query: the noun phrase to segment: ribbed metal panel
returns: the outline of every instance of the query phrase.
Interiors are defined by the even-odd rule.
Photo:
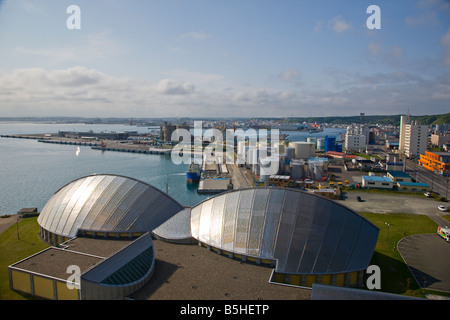
[[[224,214],[223,213],[225,201],[225,197],[217,197],[213,199],[213,203],[211,219],[210,234],[210,243],[212,246],[220,248],[222,244],[222,240],[223,218]]]
[[[277,237],[284,200],[286,192],[281,189],[271,189],[269,195],[267,203],[267,212],[265,216],[265,222],[262,239],[261,248],[260,254],[262,258],[273,258],[274,249]]]
[[[254,188],[249,190],[244,190],[241,194],[237,213],[235,234],[234,251],[241,254],[247,254],[247,246],[252,207],[254,192]]]
[[[120,186],[125,180],[123,177],[115,177],[107,186],[102,193],[95,197],[95,202],[88,214],[83,222],[82,228],[86,230],[93,229],[93,226],[97,218],[101,213],[106,205],[110,200]]]
[[[285,200],[283,204],[283,209],[280,221],[279,230],[276,245],[274,252],[274,258],[278,259],[278,268],[284,270],[286,267],[287,260],[289,249],[290,251],[291,239],[293,234],[296,218],[297,209],[299,204],[299,194],[292,192],[287,192],[286,190]]]
[[[83,193],[78,200],[75,206],[72,210],[72,214],[69,215],[62,231],[63,234],[69,234],[73,226],[76,222],[82,212],[83,209],[86,205],[91,197],[92,193],[97,187],[104,177],[99,176],[99,177],[96,176],[91,179],[89,184],[86,188]]]
[[[137,201],[138,198],[142,196],[142,195],[149,187],[145,185],[140,183],[135,183],[131,190],[128,193],[120,202],[117,206],[114,213],[110,215],[103,225],[101,229],[110,230],[115,229],[120,222],[124,220],[133,204]]]
[[[370,261],[378,236],[379,229],[364,218],[351,210],[331,200],[310,193],[290,189],[274,188],[257,188],[228,192],[202,202],[191,210],[191,234],[193,238],[217,248],[234,253],[277,260],[276,272],[298,274],[314,274],[346,272],[365,269]]]
[[[76,214],[76,205],[79,200],[83,202],[83,196],[86,192],[90,192],[88,188],[94,177],[89,177],[85,179],[78,186],[74,185],[73,192],[72,196],[68,199],[68,203],[61,214],[58,224],[55,229],[56,229],[55,233],[61,234],[65,225],[69,219],[73,210]]]
[[[96,203],[98,198],[113,180],[115,176],[99,176],[96,178],[101,178],[96,187],[92,192],[84,205],[76,216],[75,220],[71,227],[68,223],[65,228],[70,228],[70,231],[66,233],[69,237],[75,236],[77,232],[83,225],[92,208]]]
[[[79,180],[69,186],[69,188],[64,188],[66,189],[64,195],[64,196],[61,200],[61,202],[58,207],[54,214],[50,219],[47,224],[49,228],[50,229],[55,231],[56,234],[57,227],[60,220],[63,215],[66,208],[71,199],[71,198],[76,191],[77,189],[83,182],[82,180]]]
[[[191,213],[191,218],[190,222],[191,226],[191,233],[193,238],[198,239],[199,239],[199,226],[202,209],[203,204],[202,203],[192,208]]]
[[[103,228],[106,221],[117,214],[118,216],[122,216],[123,212],[117,212],[117,208],[119,205],[137,183],[135,180],[126,179],[120,182],[114,192],[109,196],[109,200],[105,204],[102,209],[100,214],[97,215],[96,218],[90,228],[94,230],[108,230]]]
[[[265,189],[260,192],[256,192],[254,196],[252,211],[251,216],[251,220],[249,228],[249,233],[247,249],[248,254],[255,256],[260,256],[262,240],[264,226],[266,217],[267,209],[267,203],[269,196],[269,189]]]
[[[225,195],[221,195],[221,197],[225,197],[224,217],[223,221],[222,242],[222,248],[227,251],[234,251],[234,242],[236,226],[236,218],[239,201],[240,193],[233,192]],[[204,213],[207,214],[207,212]]]
[[[40,226],[51,233],[67,237],[74,237],[79,229],[110,232],[125,231],[148,232],[159,225],[184,208],[173,199],[157,189],[143,182],[127,177],[111,175],[92,175],[73,181],[57,191],[44,207],[38,218]]]
[[[212,209],[213,201],[208,201],[203,204],[199,222],[199,234],[198,236],[200,241],[207,243],[211,242],[210,241],[210,237],[211,217],[211,213]],[[206,212],[209,214],[204,214],[204,212]]]

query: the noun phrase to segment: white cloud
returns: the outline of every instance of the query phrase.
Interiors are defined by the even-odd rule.
[[[443,59],[442,57],[444,66],[449,67],[450,67],[450,28],[443,36],[441,39],[441,44],[444,48]]]
[[[298,79],[300,75],[300,71],[297,69],[286,69],[278,75],[278,79],[279,78],[285,81],[289,81],[294,79]]]
[[[341,15],[335,17],[329,21],[329,25],[332,29],[334,31],[338,33],[341,33],[351,29],[352,28],[351,23],[344,20]]]
[[[77,42],[57,47],[45,48],[29,48],[20,46],[15,48],[16,52],[23,54],[40,56],[48,59],[51,65],[56,65],[62,63],[82,63],[91,62],[95,60],[101,60],[106,57],[117,56],[126,52],[125,46],[120,44],[107,32],[100,33],[79,37]]]
[[[200,40],[204,40],[211,37],[212,36],[202,31],[192,31],[187,33],[186,33],[179,36],[180,39],[187,39]]]
[[[399,71],[369,75],[346,72],[335,69],[327,72],[330,78],[334,78],[341,84],[328,87],[313,88],[306,85],[300,88],[279,88],[245,85],[229,85],[221,75],[196,73],[183,70],[172,71],[172,77],[154,82],[138,79],[115,77],[97,70],[79,67],[65,69],[47,70],[41,68],[21,69],[8,73],[0,72],[0,116],[57,116],[152,117],[183,116],[192,117],[217,116],[257,116],[264,117],[339,115],[359,114],[360,110],[371,110],[379,114],[385,113],[389,114],[402,112],[408,108],[412,111],[423,112],[423,106],[433,105],[435,113],[445,112],[448,108],[450,87],[450,73],[437,79],[427,80],[412,73]],[[297,76],[297,72],[283,72],[287,79]],[[185,81],[191,74],[196,81]],[[207,85],[209,80],[215,85]]]
[[[194,92],[195,91],[195,87],[196,86],[191,83],[187,82],[179,82],[169,79],[163,79],[158,83],[157,88],[157,92],[164,94],[171,95],[181,95],[190,94]]]
[[[381,54],[382,50],[382,48],[380,44],[378,43],[372,43],[372,42],[368,44],[368,48],[370,52],[373,56],[377,56]]]
[[[430,11],[426,12],[421,12],[420,14],[412,16],[405,17],[405,21],[408,26],[412,26],[427,27],[437,25],[439,24],[439,19],[436,12],[434,11]]]

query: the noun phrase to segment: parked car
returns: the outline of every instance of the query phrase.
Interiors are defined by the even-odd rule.
[[[448,208],[442,205],[440,205],[439,204],[438,209],[443,212],[447,212],[448,210]]]
[[[431,197],[431,193],[430,192],[426,192],[423,194],[427,197]]]

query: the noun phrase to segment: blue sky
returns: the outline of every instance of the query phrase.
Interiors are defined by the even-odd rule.
[[[0,0],[0,116],[49,116],[124,117],[235,117],[340,116],[365,114],[434,114],[450,112],[450,2],[442,0],[351,1],[347,0],[300,1],[282,0],[156,0],[98,0],[72,1],[50,0]],[[377,4],[381,10],[381,30],[369,30],[366,25],[368,5]],[[66,22],[70,15],[65,11],[72,3],[80,7],[81,30],[67,29]]]

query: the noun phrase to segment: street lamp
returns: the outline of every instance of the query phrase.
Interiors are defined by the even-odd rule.
[[[19,225],[20,215],[18,215],[16,223],[17,231],[17,239],[20,240],[19,231]]]
[[[385,221],[385,225],[387,225],[386,241],[387,242],[388,242],[388,238],[389,228],[390,224],[386,222]]]

